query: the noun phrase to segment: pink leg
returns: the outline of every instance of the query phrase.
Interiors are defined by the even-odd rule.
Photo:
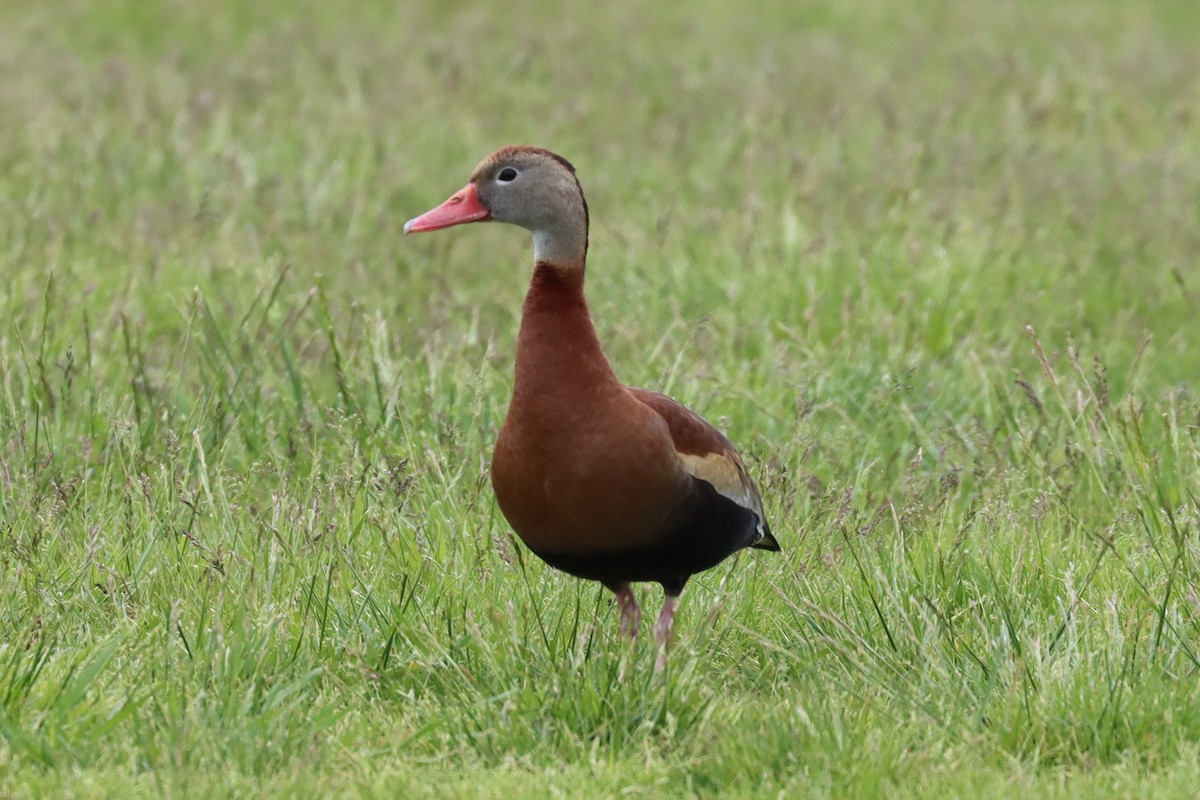
[[[673,641],[673,628],[674,616],[678,601],[678,595],[667,594],[664,600],[663,607],[655,627],[656,642],[659,646],[655,669],[656,673],[665,670],[667,650]]]
[[[628,583],[620,584],[615,590],[616,598],[621,614],[620,628],[622,635],[636,641],[640,627],[641,611],[629,585]]]

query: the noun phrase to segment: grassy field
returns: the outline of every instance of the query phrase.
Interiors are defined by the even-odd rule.
[[[0,7],[0,796],[571,797],[1197,797],[1200,772],[1200,16],[1195,0],[1034,3],[765,2],[753,13],[713,0],[692,4],[504,2],[16,2]],[[690,583],[668,672],[655,676],[652,651],[621,642],[608,593],[552,572],[522,552],[496,508],[486,473],[491,443],[505,409],[531,243],[517,229],[484,225],[405,240],[400,225],[462,185],[478,158],[508,142],[546,145],[574,161],[592,206],[589,300],[609,354],[624,381],[670,392],[726,428],[753,465],[783,554],[747,553]],[[639,594],[656,611],[657,586]]]

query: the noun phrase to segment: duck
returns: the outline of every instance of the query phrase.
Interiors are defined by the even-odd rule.
[[[506,146],[481,160],[466,185],[439,205],[405,223],[404,234],[429,232],[474,222],[499,221],[527,229],[533,238],[533,272],[524,301],[517,342],[512,397],[491,458],[491,480],[499,510],[529,551],[553,568],[576,577],[601,583],[613,592],[620,614],[620,633],[637,640],[642,612],[630,585],[644,582],[661,584],[665,598],[653,630],[658,648],[656,671],[664,670],[680,596],[689,579],[744,549],[781,550],[766,520],[761,495],[731,440],[700,415],[663,393],[622,385],[602,349],[585,299],[584,282],[589,240],[589,208],[573,165],[563,157],[540,147]]]

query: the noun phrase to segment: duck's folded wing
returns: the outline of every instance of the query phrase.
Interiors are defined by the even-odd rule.
[[[694,478],[710,484],[720,495],[753,513],[757,518],[758,538],[749,546],[757,548],[776,551],[781,550],[765,518],[761,497],[734,446],[726,436],[696,413],[664,394],[639,388],[628,387],[628,391],[636,399],[656,412],[666,423],[682,467]]]

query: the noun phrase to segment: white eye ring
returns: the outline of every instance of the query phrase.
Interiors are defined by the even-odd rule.
[[[506,167],[497,174],[497,180],[503,183],[508,183],[516,179],[519,173],[513,167]]]

